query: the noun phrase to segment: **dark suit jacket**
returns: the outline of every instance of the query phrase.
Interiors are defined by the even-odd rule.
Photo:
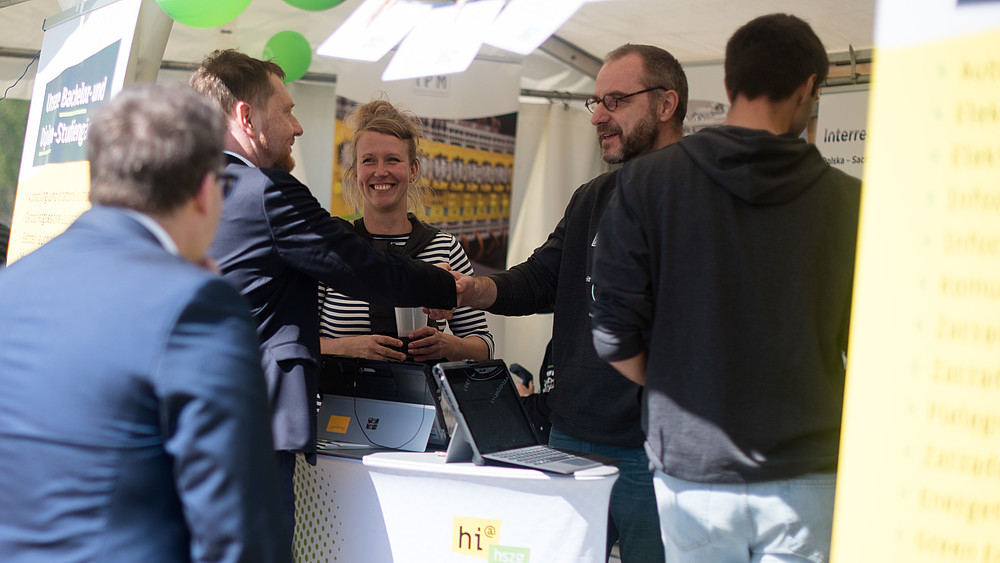
[[[456,299],[454,278],[442,269],[401,256],[377,252],[365,240],[345,229],[345,221],[331,217],[304,185],[289,174],[279,170],[250,167],[230,155],[227,170],[238,178],[226,201],[222,221],[209,254],[218,262],[225,278],[231,281],[250,302],[263,350],[263,363],[272,409],[272,429],[277,450],[315,452],[316,418],[315,402],[320,374],[318,280],[341,292],[366,301],[401,306],[455,307]]]
[[[277,490],[277,471],[266,417],[268,408],[253,325],[245,303],[227,282],[166,251],[144,226],[118,208],[96,207],[85,213],[64,233],[0,273],[0,561],[93,562],[289,561]]]

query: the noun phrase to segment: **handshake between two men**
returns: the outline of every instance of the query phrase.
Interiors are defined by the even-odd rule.
[[[454,270],[445,262],[435,264],[436,266],[449,271],[455,279],[456,285],[457,307],[467,307],[479,310],[483,310],[492,305],[496,298],[496,286],[488,277],[467,275]],[[446,320],[452,317],[454,309],[437,309],[423,308],[431,320]]]

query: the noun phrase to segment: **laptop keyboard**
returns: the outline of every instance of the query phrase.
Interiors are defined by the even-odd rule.
[[[510,450],[490,454],[490,458],[500,461],[506,461],[534,465],[539,465],[551,462],[568,460],[577,457],[544,445],[536,445]]]

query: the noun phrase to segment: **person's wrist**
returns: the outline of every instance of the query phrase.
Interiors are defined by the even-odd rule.
[[[452,335],[448,335],[443,333],[445,337],[442,348],[442,357],[450,360],[457,359],[461,359],[462,355],[462,351],[458,344],[460,343],[455,340],[461,340],[457,337]],[[451,338],[447,337],[451,336]]]
[[[474,295],[477,309],[484,309],[492,306],[496,299],[496,288],[495,283],[489,276],[474,276]]]

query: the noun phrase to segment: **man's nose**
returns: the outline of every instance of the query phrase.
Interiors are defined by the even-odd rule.
[[[610,112],[608,112],[603,103],[598,103],[595,107],[590,120],[591,124],[595,126],[609,121],[610,117]]]

